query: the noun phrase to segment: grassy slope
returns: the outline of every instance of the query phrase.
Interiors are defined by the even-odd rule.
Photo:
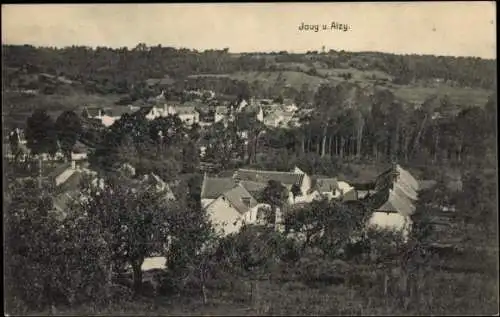
[[[319,76],[312,76],[303,72],[308,71],[310,67],[302,63],[276,63],[280,70],[276,71],[252,71],[227,74],[192,76],[193,77],[228,77],[234,79],[245,81],[249,83],[256,81],[262,84],[266,87],[289,85],[299,91],[303,85],[307,85],[311,89],[315,90],[323,83],[338,83],[346,80],[340,76],[346,73],[350,73],[353,77],[348,81],[356,83],[362,86],[377,84],[377,80],[388,80],[390,83],[381,83],[382,87],[388,88],[394,93],[397,98],[410,103],[422,103],[428,98],[434,95],[448,95],[452,102],[461,105],[466,105],[483,106],[492,92],[481,88],[467,88],[455,87],[445,84],[441,84],[430,87],[420,83],[409,85],[399,85],[391,84],[392,76],[380,71],[362,71],[354,68],[338,69],[334,69],[316,68],[318,72]]]

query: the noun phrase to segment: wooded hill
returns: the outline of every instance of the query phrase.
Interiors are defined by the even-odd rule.
[[[112,93],[123,94],[132,93],[133,97],[154,94],[152,87],[161,85],[161,78],[169,77],[168,85],[178,89],[193,88],[206,88],[230,95],[251,95],[271,98],[281,94],[289,98],[296,98],[302,93],[314,92],[321,84],[347,81],[363,86],[379,86],[392,91],[399,99],[413,103],[421,103],[433,94],[446,94],[455,104],[474,105],[484,105],[495,84],[496,60],[486,60],[478,58],[408,55],[367,52],[356,53],[332,50],[326,53],[310,52],[303,54],[292,54],[285,52],[234,54],[225,49],[200,51],[158,46],[150,47],[140,44],[132,49],[123,48],[115,49],[102,47],[94,48],[75,46],[60,49],[43,47],[3,45],[4,77],[6,87],[18,86],[28,89],[33,87],[29,80],[21,79],[20,74],[44,74],[45,79],[67,85],[80,84],[86,92],[103,94]]]

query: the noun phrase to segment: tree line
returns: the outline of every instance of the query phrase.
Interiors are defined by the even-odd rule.
[[[242,71],[260,71],[269,69],[275,62],[299,62],[308,64],[312,61],[320,62],[328,68],[344,68],[348,67],[364,70],[381,70],[394,77],[397,84],[406,84],[419,80],[432,80],[437,78],[454,81],[461,87],[481,87],[487,89],[495,88],[495,61],[468,57],[446,57],[440,56],[398,55],[382,53],[358,53],[332,51],[320,54],[260,53],[233,55],[227,49],[199,51],[158,46],[148,46],[140,43],[134,48],[118,48],[73,46],[64,48],[36,47],[28,45],[3,45],[3,60],[7,67],[24,69],[27,73],[44,73],[65,77],[79,82],[90,87],[98,85],[103,92],[123,93],[136,84],[150,78],[163,78],[166,74],[177,80],[182,80],[193,74],[226,74]],[[13,76],[12,74],[6,77],[7,84]],[[265,57],[270,56],[277,60],[273,61]]]

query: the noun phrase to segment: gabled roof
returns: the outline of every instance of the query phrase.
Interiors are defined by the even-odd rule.
[[[261,182],[266,183],[271,180],[279,181],[284,185],[288,187],[292,186],[294,184],[300,185],[304,177],[304,174],[289,172],[269,171],[246,169],[239,169],[234,173],[233,178],[242,181],[246,181]]]
[[[239,213],[243,214],[249,210],[249,209],[255,207],[258,203],[252,196],[243,186],[239,185],[229,190],[221,195],[228,200],[231,204]],[[247,206],[243,201],[244,198],[249,199],[249,205]]]
[[[196,112],[196,108],[195,106],[191,106],[184,104],[182,106],[176,107],[176,112],[178,115],[185,114],[192,114]]]
[[[417,180],[407,171],[403,169],[400,165],[396,165],[396,171],[398,174],[398,181],[400,181],[404,183],[409,185],[414,191],[418,191],[419,189],[419,184]]]
[[[71,163],[67,162],[69,163],[62,163],[57,165],[48,171],[46,175],[47,177],[52,178],[58,177],[60,175],[69,168],[71,168]]]
[[[202,184],[201,195],[201,199],[215,199],[225,192],[231,189],[237,185],[233,178],[227,178],[209,177],[205,175]]]
[[[227,114],[229,111],[227,107],[228,106],[216,106],[215,111],[218,114]]]
[[[83,109],[83,113],[90,117],[94,117],[98,116],[100,111],[103,110],[101,107],[86,107]]]
[[[140,180],[140,186],[144,189],[154,189],[155,191],[164,193],[167,200],[175,200],[175,197],[169,185],[160,178],[160,177],[153,173],[149,173],[151,174],[144,175]]]
[[[405,216],[411,216],[415,211],[415,206],[407,199],[403,196],[398,195],[395,191],[389,189],[389,194],[387,199],[383,205],[376,209],[376,211],[389,212],[399,213]]]
[[[66,212],[68,207],[73,203],[75,202],[78,196],[79,191],[73,191],[69,192],[65,192],[53,197],[52,199],[53,201],[53,205],[56,210],[60,212]]]

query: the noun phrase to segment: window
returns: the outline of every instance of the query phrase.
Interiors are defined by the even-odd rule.
[[[250,205],[251,198],[249,197],[243,197],[242,199],[241,197],[242,202],[246,205],[245,206],[249,207]]]

